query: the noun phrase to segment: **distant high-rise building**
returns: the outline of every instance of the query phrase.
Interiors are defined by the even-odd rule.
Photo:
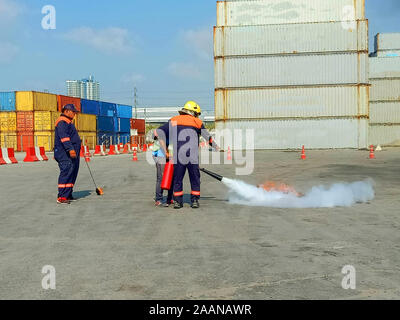
[[[94,80],[94,76],[90,76],[88,79],[76,80],[66,80],[67,90],[67,95],[69,96],[87,99],[92,100],[100,100],[100,84]]]

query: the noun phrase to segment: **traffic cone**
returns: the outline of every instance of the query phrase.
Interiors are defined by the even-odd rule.
[[[302,151],[301,158],[302,160],[306,160],[305,148],[304,144],[302,147]]]
[[[230,147],[228,147],[227,156],[227,161],[232,161],[232,155]]]
[[[128,154],[129,152],[129,146],[130,145],[126,144],[125,145],[122,152],[124,154]]]
[[[143,147],[143,152],[147,152],[147,144],[144,144]]]
[[[134,149],[133,153],[133,157],[132,161],[136,162],[137,161],[138,161],[136,149]]]
[[[374,150],[374,146],[372,145],[371,144],[370,149],[369,159],[375,159]]]

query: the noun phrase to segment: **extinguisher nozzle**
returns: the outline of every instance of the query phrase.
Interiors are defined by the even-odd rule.
[[[207,174],[215,179],[219,181],[222,181],[223,180],[223,176],[222,176],[210,171],[203,168],[200,168],[200,172],[201,171]]]

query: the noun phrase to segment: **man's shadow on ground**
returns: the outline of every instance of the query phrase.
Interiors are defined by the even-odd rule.
[[[92,194],[96,192],[95,191],[85,190],[83,191],[79,191],[73,192],[73,197],[77,199],[83,199],[88,197]]]

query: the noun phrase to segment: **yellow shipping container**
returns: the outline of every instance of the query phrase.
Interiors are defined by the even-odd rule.
[[[0,136],[0,147],[3,148],[14,148],[14,150],[17,150],[17,136],[16,132],[10,133],[12,132],[7,132],[9,133],[1,133]]]
[[[57,106],[57,95],[46,93],[31,91],[16,91],[16,111],[49,111],[56,112],[58,111]]]
[[[82,145],[84,145],[88,146],[90,150],[94,150],[97,143],[97,133],[95,132],[79,132],[79,135],[82,141]]]
[[[16,127],[16,112],[0,112],[0,132],[16,132],[17,128]]]
[[[45,151],[52,151],[54,148],[54,131],[43,131],[39,132],[35,132],[34,135],[34,140],[35,146],[40,147],[44,147],[45,149]]]
[[[74,123],[78,131],[87,132],[95,132],[97,129],[97,119],[96,115],[86,114],[82,114],[80,113],[75,116]]]
[[[34,131],[51,131],[55,129],[55,124],[59,116],[59,113],[57,112],[35,111],[37,112],[34,112]]]

